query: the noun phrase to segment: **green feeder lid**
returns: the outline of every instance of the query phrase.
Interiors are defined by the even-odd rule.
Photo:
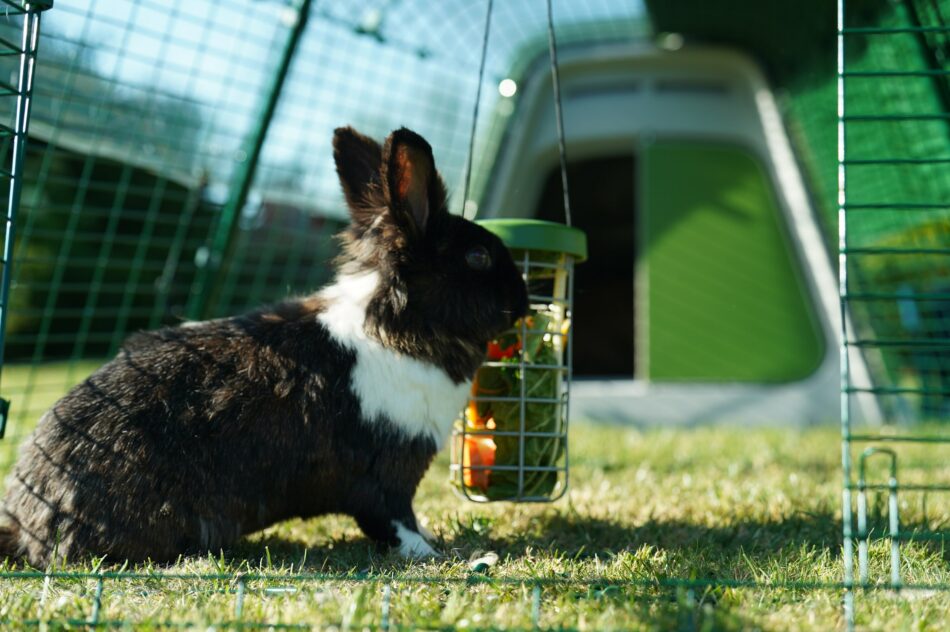
[[[496,235],[510,248],[528,250],[564,253],[573,256],[580,262],[587,259],[587,235],[579,229],[552,222],[528,219],[487,219],[477,221],[478,224]]]

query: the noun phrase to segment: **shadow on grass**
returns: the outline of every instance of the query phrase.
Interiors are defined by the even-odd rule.
[[[322,572],[342,576],[363,573],[372,575],[463,578],[470,572],[465,562],[483,551],[496,551],[503,563],[498,571],[487,570],[489,576],[530,578],[568,579],[565,583],[545,588],[545,604],[560,600],[600,608],[612,603],[635,612],[647,629],[715,630],[764,629],[761,612],[747,610],[753,604],[801,601],[807,597],[799,583],[837,582],[840,578],[841,525],[834,513],[798,514],[774,521],[741,520],[719,526],[708,526],[680,520],[651,520],[633,525],[554,507],[524,512],[516,518],[525,528],[516,532],[503,522],[511,517],[507,514],[466,515],[455,524],[445,525],[438,547],[452,564],[415,568],[396,554],[382,550],[365,538],[327,540],[326,547],[280,535],[265,535],[245,540],[229,551],[231,563],[245,562],[253,570],[263,562],[265,547],[273,567],[291,567],[300,572]],[[774,587],[743,587],[667,585],[665,581],[685,579],[768,582]],[[434,584],[433,590],[455,590],[459,583]],[[840,597],[836,588],[821,588],[834,601]],[[624,578],[647,580],[645,585],[624,583]],[[928,543],[934,552],[940,550],[939,543]]]
[[[757,556],[766,556],[793,548],[809,547],[829,549],[837,553],[840,546],[840,525],[833,515],[800,515],[777,522],[742,521],[729,525],[712,527],[683,521],[653,520],[634,525],[572,513],[548,512],[533,521],[529,530],[510,536],[489,539],[489,543],[476,533],[464,531],[452,542],[453,546],[488,546],[503,556],[522,556],[527,548],[555,551],[569,559],[601,558],[624,551],[634,551],[646,545],[666,551],[691,551],[700,548],[725,554],[742,552]],[[481,538],[482,544],[475,544]]]
[[[527,578],[528,587],[534,579],[577,579],[545,588],[541,607],[555,607],[556,601],[583,604],[595,610],[611,606],[632,610],[648,630],[722,630],[769,629],[742,611],[743,607],[718,586],[703,587],[636,585],[625,584],[616,572],[603,579],[592,578],[590,560],[596,556],[602,560],[624,552],[635,552],[646,544],[657,549],[681,548],[686,554],[700,547],[716,547],[739,556],[739,550],[756,542],[762,554],[782,547],[781,538],[764,525],[747,525],[736,530],[712,530],[694,525],[651,522],[634,528],[610,521],[551,510],[539,514],[529,530],[511,537],[491,535],[492,525],[479,522],[455,525],[458,529],[440,540],[439,547],[453,565],[412,572],[412,564],[364,539],[330,541],[326,546],[309,548],[305,542],[282,535],[267,535],[244,540],[228,552],[232,564],[246,563],[252,570],[260,566],[266,557],[273,568],[293,567],[297,572],[323,572],[343,577],[355,574],[386,575],[397,579],[401,577],[471,577],[468,565],[458,565],[487,550],[497,552],[507,568],[503,576]],[[785,525],[785,532],[805,533],[797,542],[813,544],[822,538],[797,524]],[[445,594],[466,584],[446,581],[445,586],[437,582],[431,588]],[[530,570],[522,563],[529,557],[542,561]],[[658,574],[642,575],[632,568],[632,577],[664,578]],[[558,560],[569,559],[569,567],[556,570]],[[711,575],[694,572],[693,577],[716,577],[721,568]],[[833,538],[835,529],[821,529]],[[475,575],[486,579],[493,576],[491,569],[487,575]],[[552,565],[543,563],[550,557]]]
[[[328,573],[344,575],[363,573],[370,571],[392,570],[406,566],[407,562],[394,553],[366,538],[328,540],[325,546],[312,546],[308,542],[281,534],[261,534],[243,538],[225,551],[225,557],[233,566],[244,565],[252,571],[266,571],[270,569],[291,569],[301,573]]]
[[[693,576],[707,577],[703,570],[715,571],[740,558],[744,564],[764,567],[770,562],[806,551],[838,560],[841,554],[841,524],[833,513],[802,513],[775,521],[742,521],[717,527],[676,520],[651,520],[634,525],[552,508],[531,517],[525,529],[513,534],[506,533],[498,516],[472,516],[449,527],[449,532],[438,533],[436,546],[450,561],[466,560],[484,551],[494,551],[501,559],[516,562],[529,554],[560,558],[579,562],[593,558],[606,559],[624,552],[635,552],[644,547],[667,552],[677,558],[711,562],[712,566],[693,565]],[[370,567],[393,570],[410,564],[395,553],[363,537],[328,540],[326,546],[313,546],[301,539],[267,534],[243,539],[227,551],[230,560],[259,566],[269,554],[271,564],[331,572],[342,572]],[[950,560],[950,551],[938,541],[919,543]],[[885,541],[886,519],[871,522],[873,532],[881,535],[871,539]],[[925,526],[908,523],[901,525],[903,531],[926,530]]]
[[[635,525],[550,509],[529,520],[527,529],[514,534],[493,535],[499,528],[500,517],[475,517],[452,526],[451,533],[442,533],[437,546],[449,560],[468,559],[479,552],[494,551],[503,559],[516,562],[528,553],[577,561],[595,558],[606,559],[621,552],[634,552],[645,546],[679,555],[703,551],[703,557],[723,561],[733,556],[743,556],[747,562],[764,561],[784,552],[806,548],[829,551],[833,556],[839,556],[841,540],[840,525],[833,515],[802,515],[775,522],[745,521],[726,526],[712,527],[681,521],[649,521]],[[393,552],[377,546],[366,538],[328,540],[326,546],[311,547],[304,540],[270,533],[242,540],[226,552],[230,560],[257,566],[269,555],[271,565],[340,573],[369,566],[391,569],[405,567],[408,563]]]

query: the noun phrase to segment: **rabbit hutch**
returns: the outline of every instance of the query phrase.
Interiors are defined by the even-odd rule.
[[[670,36],[659,45],[575,45],[561,55],[566,134],[571,152],[571,172],[578,225],[589,234],[591,257],[577,272],[575,307],[584,317],[576,321],[574,409],[578,415],[628,422],[686,424],[715,421],[758,423],[818,423],[835,417],[839,388],[837,336],[838,306],[836,274],[772,92],[752,58],[732,49],[688,46]],[[522,96],[516,112],[497,114],[505,119],[505,134],[499,134],[494,169],[485,181],[483,213],[543,218],[558,217],[560,189],[550,97],[550,79],[542,56],[522,67],[518,83]],[[855,377],[868,381],[861,358],[854,357]],[[870,405],[864,413],[874,419],[879,413]]]

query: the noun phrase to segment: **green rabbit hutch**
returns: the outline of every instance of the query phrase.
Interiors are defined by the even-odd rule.
[[[746,54],[722,47],[684,46],[676,51],[654,46],[578,45],[565,51],[561,59],[566,134],[571,158],[569,172],[578,210],[575,224],[589,235],[590,258],[577,273],[577,321],[573,409],[579,416],[644,424],[749,423],[821,423],[836,418],[839,375],[836,339],[838,317],[836,275],[773,94],[759,67]],[[505,115],[505,132],[498,137],[494,170],[483,180],[482,216],[510,215],[552,220],[560,216],[560,188],[548,76],[542,55],[537,63],[525,65],[519,80],[522,95],[517,109]],[[871,404],[863,414],[876,419],[879,411]]]

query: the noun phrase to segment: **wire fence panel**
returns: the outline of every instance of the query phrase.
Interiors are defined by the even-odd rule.
[[[473,155],[468,154],[483,25],[484,5],[464,1],[60,0],[44,19],[15,235],[6,321],[3,395],[13,401],[6,440],[0,443],[0,473],[6,473],[20,441],[55,400],[114,354],[130,332],[230,313],[319,287],[327,278],[345,213],[331,156],[332,129],[349,124],[378,139],[404,124],[430,140],[451,194],[450,209],[475,213],[517,101],[498,92],[503,78],[517,81],[547,48],[543,2],[498,2],[493,13]],[[685,606],[663,626],[694,629],[717,598],[728,604],[733,590],[748,590],[765,601],[806,591],[849,595],[845,621],[862,623],[862,602],[898,589],[918,595],[949,588],[930,567],[946,542],[948,481],[936,479],[934,453],[947,450],[950,417],[950,3],[946,0],[870,3],[844,15],[841,121],[845,150],[837,164],[846,181],[838,204],[833,75],[807,75],[798,65],[811,59],[781,56],[803,74],[791,80],[774,69],[771,75],[789,96],[782,104],[831,242],[839,212],[847,235],[840,243],[846,282],[841,297],[853,328],[844,332],[847,346],[857,348],[872,371],[873,387],[856,387],[844,376],[843,486],[847,572],[840,582],[784,574],[786,582],[746,578],[643,579],[601,575],[579,578],[392,577],[392,574],[221,572],[0,573],[14,588],[0,625],[131,626],[122,605],[132,600],[147,619],[172,626],[306,627],[304,600],[342,627],[397,628],[401,620],[451,628],[475,602],[514,629],[570,625],[568,613],[585,599],[632,609],[643,598]],[[621,0],[556,2],[558,42],[624,41],[643,46],[652,30],[643,6]],[[22,4],[4,0],[0,20],[0,96],[17,92],[18,52],[22,48]],[[715,5],[694,2],[701,26],[716,21],[764,33],[777,13],[751,13],[749,24]],[[848,413],[855,405],[878,405],[893,424],[886,432],[853,427]],[[14,119],[0,119],[4,165],[13,157]],[[653,18],[690,2],[646,2]],[[461,199],[467,162],[474,164],[469,201]],[[832,50],[818,46],[816,67],[826,67]],[[742,46],[743,37],[707,39]],[[7,193],[12,169],[0,166]]]
[[[922,452],[950,455],[950,435],[945,424],[950,417],[950,284],[950,205],[950,174],[945,163],[950,154],[950,61],[946,56],[950,3],[903,1],[876,24],[861,23],[859,12],[849,13],[849,3],[838,2],[838,180],[840,289],[842,308],[842,430],[844,542],[845,619],[850,630],[861,620],[860,601],[852,587],[887,586],[900,591],[909,568],[901,547],[910,542],[932,542],[943,548],[950,533],[944,513],[928,514],[927,502],[940,506],[950,490],[950,480],[935,479],[936,472],[915,466]],[[852,424],[852,414],[863,398],[879,404],[891,424],[881,431],[860,433]],[[874,372],[874,388],[855,388],[851,380],[849,351],[856,347]],[[902,514],[911,506],[922,506],[924,512],[909,520]],[[918,420],[940,424],[922,434]],[[873,553],[872,542],[888,541],[888,548]]]
[[[24,168],[30,176],[24,186],[17,247],[19,266],[14,270],[11,319],[7,332],[7,361],[23,364],[11,370],[6,386],[14,400],[14,444],[56,397],[116,350],[130,332],[179,320],[200,260],[196,256],[207,240],[225,196],[215,192],[239,164],[241,132],[254,121],[256,102],[246,96],[258,94],[266,81],[269,52],[286,31],[271,9],[254,3],[201,8],[192,3],[106,2],[95,3],[61,2],[50,15],[38,68],[31,138]],[[0,460],[9,463],[14,445],[4,445]]]
[[[948,33],[940,30],[950,10],[943,2],[901,2],[883,14],[872,31],[857,25],[863,16],[854,8],[855,26],[848,26],[844,34],[846,68],[843,73],[846,112],[843,123],[848,195],[845,209],[848,220],[848,302],[855,329],[854,340],[877,341],[863,352],[877,386],[896,389],[870,394],[890,419],[910,422],[916,419],[942,420],[950,414],[946,398],[940,394],[950,385],[950,360],[940,345],[950,331],[950,304],[947,291],[948,262],[945,251],[950,240],[950,175],[945,164],[950,155],[947,110],[950,105],[944,54]],[[930,25],[934,30],[921,29],[920,25]]]
[[[56,398],[116,351],[129,333],[191,318],[229,315],[291,294],[311,291],[328,280],[337,234],[345,216],[329,145],[334,127],[349,124],[380,138],[402,124],[420,131],[438,150],[437,160],[451,190],[459,191],[467,157],[467,134],[476,87],[482,8],[467,2],[403,2],[374,8],[359,2],[312,3],[295,0],[249,1],[62,0],[48,16],[39,64],[16,245],[19,264],[13,269],[11,304],[5,345],[10,368],[3,393],[14,400],[9,441],[0,446],[0,470],[11,464],[17,442]],[[480,131],[497,124],[498,84],[527,47],[543,52],[545,9],[517,3],[498,9],[484,87]],[[643,30],[640,12],[618,1],[601,0],[567,5],[559,16],[567,29],[606,39]],[[283,81],[275,82],[294,34],[303,23]],[[0,21],[0,38],[18,42],[18,24]],[[493,156],[476,145],[477,177]],[[0,56],[0,77],[15,67],[14,58]]]

